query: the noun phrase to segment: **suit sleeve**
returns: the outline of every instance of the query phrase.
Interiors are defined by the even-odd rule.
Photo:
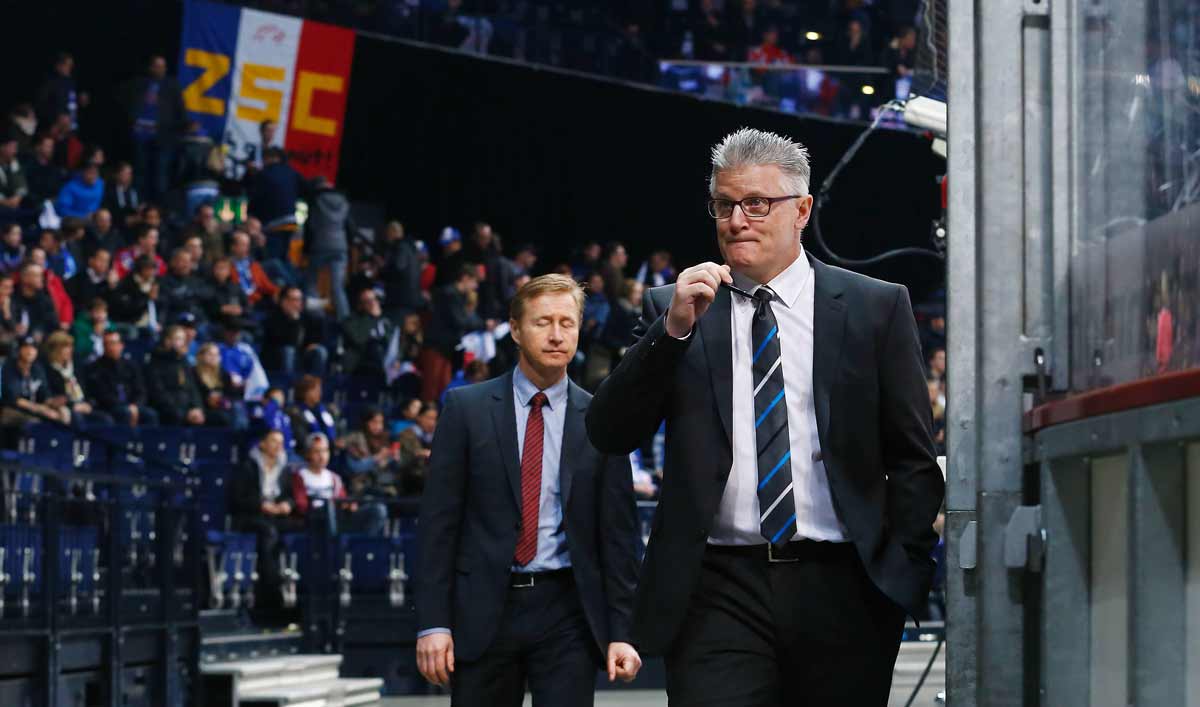
[[[605,459],[605,469],[600,478],[600,492],[602,536],[600,540],[601,559],[607,604],[610,642],[631,642],[631,620],[634,594],[638,580],[638,560],[636,554],[639,539],[636,502],[632,482],[632,472],[628,455],[608,455]]]
[[[665,329],[665,311],[660,313],[652,298],[652,291],[647,291],[643,298],[643,315],[634,330],[635,344],[628,350],[618,366],[601,385],[591,401],[586,418],[589,439],[597,449],[607,454],[627,455],[640,446],[642,442],[656,432],[665,415],[665,404],[672,385],[674,369],[695,337],[691,335],[683,341],[670,336]]]
[[[418,631],[438,627],[452,627],[452,604],[454,592],[454,568],[465,502],[468,457],[466,419],[457,391],[452,390],[447,394],[444,408],[435,433],[419,517],[419,544],[420,570],[416,586]]]
[[[887,503],[889,528],[892,537],[902,545],[912,561],[925,564],[939,539],[932,527],[944,495],[944,481],[936,459],[932,434],[932,416],[925,379],[918,333],[907,290],[900,286],[896,296],[883,345],[881,379],[881,439],[884,470],[887,476]]]

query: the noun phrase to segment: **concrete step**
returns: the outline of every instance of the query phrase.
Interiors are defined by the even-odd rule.
[[[381,699],[380,691],[384,685],[381,678],[338,678],[331,680],[291,685],[281,685],[246,691],[238,691],[238,704],[244,707],[346,707],[376,703]]]
[[[231,678],[233,692],[237,694],[276,687],[302,685],[327,682],[338,678],[342,655],[305,655],[297,655],[202,664],[201,673],[207,676],[227,676]]]

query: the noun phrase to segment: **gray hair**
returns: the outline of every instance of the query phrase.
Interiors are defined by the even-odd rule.
[[[791,184],[792,193],[806,196],[809,192],[810,168],[808,151],[802,144],[771,132],[747,128],[742,128],[730,134],[712,148],[712,170],[709,181],[710,195],[716,197],[716,180],[719,172],[748,166],[760,166],[773,165],[779,168]]]
[[[320,432],[313,432],[306,437],[305,444],[305,450],[307,451],[317,441],[323,441],[328,445],[330,441],[328,436],[324,433]]]

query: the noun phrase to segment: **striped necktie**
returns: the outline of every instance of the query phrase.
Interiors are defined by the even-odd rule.
[[[777,322],[769,303],[776,295],[764,285],[754,293],[756,305],[752,326],[754,400],[758,474],[759,482],[757,488],[760,512],[760,533],[772,545],[785,545],[795,534],[796,513],[793,492],[793,480],[790,468],[790,444],[780,341]]]

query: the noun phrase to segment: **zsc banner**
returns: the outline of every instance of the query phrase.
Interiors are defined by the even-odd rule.
[[[260,124],[267,119],[279,125],[272,143],[286,150],[292,165],[306,177],[324,176],[334,183],[337,172],[355,38],[352,30],[277,14],[194,0],[185,3],[179,68],[185,108],[214,140],[226,145],[226,177],[241,178],[248,165],[261,160]]]

